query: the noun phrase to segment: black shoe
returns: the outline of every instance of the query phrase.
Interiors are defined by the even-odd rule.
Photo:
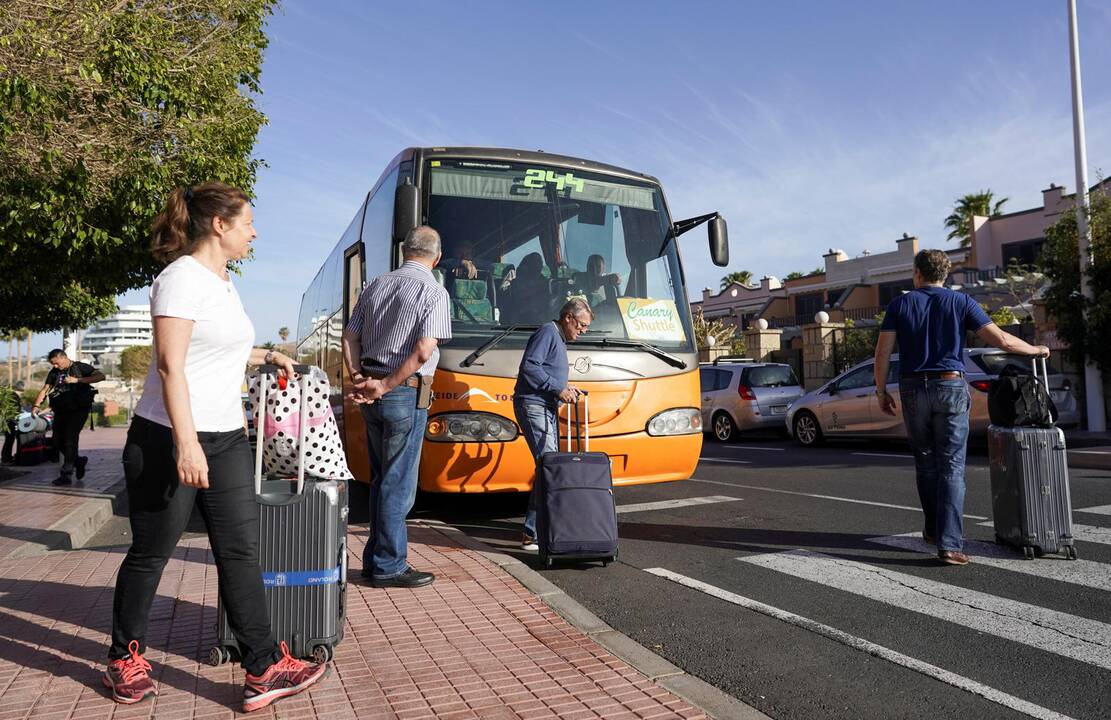
[[[67,486],[72,485],[72,480],[67,476],[60,476],[52,481],[52,485],[59,486]]]
[[[369,577],[369,583],[372,587],[381,588],[397,587],[404,588],[416,588],[431,584],[436,577],[431,573],[417,571],[410,567],[400,575],[385,579],[377,579],[373,577]],[[365,571],[363,577],[367,577]]]
[[[76,476],[77,480],[82,480],[86,473],[86,467],[88,463],[88,457],[82,456],[77,459],[75,466],[76,470]]]

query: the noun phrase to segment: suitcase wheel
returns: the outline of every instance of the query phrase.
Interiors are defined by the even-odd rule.
[[[544,567],[549,569],[553,567],[554,563],[553,559],[549,556],[545,556],[543,559],[543,563]]]
[[[313,661],[319,664],[323,664],[331,660],[334,654],[331,646],[325,645],[316,645],[312,651]]]
[[[1032,560],[1036,558],[1035,549],[1031,546],[1023,546],[1022,548],[1025,560]]]
[[[214,666],[219,666],[232,660],[233,654],[230,648],[223,646],[215,646],[209,651],[208,662]]]
[[[1070,560],[1077,560],[1077,552],[1074,546],[1065,546],[1065,552],[1066,558]]]

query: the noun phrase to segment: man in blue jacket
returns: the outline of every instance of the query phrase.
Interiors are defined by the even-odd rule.
[[[914,290],[893,300],[887,308],[875,350],[875,379],[880,410],[894,417],[896,400],[886,391],[890,354],[898,342],[900,369],[899,386],[903,419],[915,459],[917,485],[924,516],[923,540],[937,546],[939,560],[946,565],[966,565],[970,561],[963,551],[963,509],[965,490],[965,462],[971,401],[964,371],[965,332],[974,332],[984,342],[1007,352],[1038,357],[1048,357],[1048,347],[1030,345],[1013,335],[1003,332],[970,296],[942,287],[952,267],[947,254],[940,250],[922,250],[914,259]]]
[[[568,385],[568,369],[567,342],[576,340],[591,325],[593,313],[588,303],[580,298],[572,298],[561,307],[558,320],[544,324],[530,337],[521,361],[514,393],[514,406],[515,416],[537,466],[543,453],[558,451],[559,430],[556,416],[560,401],[567,403],[577,402],[579,391]],[[537,482],[535,475],[525,519],[522,549],[536,551],[536,534]]]

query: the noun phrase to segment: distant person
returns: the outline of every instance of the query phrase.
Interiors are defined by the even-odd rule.
[[[89,364],[70,360],[62,349],[52,349],[47,357],[52,369],[48,372],[43,386],[33,402],[32,412],[37,414],[47,395],[54,414],[52,429],[54,445],[61,457],[62,463],[59,476],[51,483],[58,486],[71,485],[75,474],[79,482],[85,475],[88,458],[79,455],[79,437],[90,412],[95,391],[90,385],[105,380],[105,375]]]
[[[441,259],[437,267],[444,269],[451,278],[468,279],[477,279],[480,270],[486,270],[490,268],[480,268],[474,258],[474,245],[468,242],[463,242],[458,245],[453,257]],[[507,290],[516,276],[516,270],[511,265],[500,279],[498,290],[502,291]]]
[[[589,304],[580,298],[573,298],[562,305],[557,321],[544,323],[529,339],[523,354],[514,391],[514,413],[533,458],[538,473],[541,454],[558,450],[559,431],[557,413],[560,402],[576,403],[580,392],[568,384],[568,369],[567,342],[575,340],[590,327],[593,317]],[[526,513],[521,544],[523,550],[536,551],[536,511],[538,500],[538,475],[534,475]]]
[[[13,463],[15,458],[14,453],[15,444],[18,434],[15,416],[22,411],[22,400],[19,393],[13,388],[1,388],[0,391],[9,395],[9,402],[13,408],[15,415],[7,419],[5,423],[5,438],[0,456],[0,463],[5,464],[9,464]]]
[[[273,637],[259,561],[259,509],[254,490],[254,455],[248,442],[240,390],[246,365],[275,364],[288,379],[294,375],[292,360],[280,352],[252,347],[256,333],[227,270],[228,263],[245,258],[256,235],[249,198],[243,191],[215,181],[174,191],[154,223],[154,256],[167,264],[149,290],[153,327],[153,356],[122,454],[133,541],[117,573],[109,663],[103,680],[118,703],[133,704],[156,692],[144,654],[151,606],[164,568],[180,538],[195,505],[199,504],[215,559],[220,598],[239,647],[246,674],[242,709],[248,713],[305,690],[323,677],[328,665],[307,663],[291,656],[284,642],[279,645]]]
[[[575,283],[580,292],[586,297],[592,306],[597,306],[609,299],[618,297],[621,279],[620,275],[613,273],[607,275],[605,261],[602,255],[593,254],[588,257],[586,271],[575,275]]]
[[[421,226],[410,231],[401,246],[404,262],[399,269],[378,276],[362,291],[342,336],[344,362],[354,382],[350,398],[360,406],[367,434],[371,472],[370,499],[370,536],[363,553],[363,575],[373,587],[417,588],[434,582],[434,575],[409,566],[406,518],[414,503],[417,488],[419,461],[431,398],[431,383],[439,360],[439,342],[451,339],[450,299],[446,291],[431,274],[441,257],[441,236],[431,227]]]
[[[903,419],[915,460],[917,487],[924,515],[923,540],[936,545],[940,561],[949,565],[966,565],[970,561],[963,551],[963,516],[968,418],[971,402],[963,361],[966,331],[974,331],[984,342],[1008,352],[1039,357],[1049,357],[1048,347],[1032,345],[999,329],[970,296],[942,287],[952,267],[948,255],[942,250],[922,250],[914,257],[914,290],[891,301],[887,307],[875,351],[875,382],[880,408],[886,414],[895,416],[896,403],[886,390],[890,356],[897,342],[899,351],[900,375],[899,384]]]
[[[540,253],[534,252],[526,255],[517,266],[516,277],[508,289],[508,301],[505,305],[509,322],[520,324],[531,324],[546,322],[551,316],[552,297],[548,278],[543,275],[544,262]]]

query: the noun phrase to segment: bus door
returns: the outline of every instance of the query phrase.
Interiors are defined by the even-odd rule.
[[[345,397],[350,387],[350,378],[345,368],[341,368],[343,409],[340,429],[344,440],[348,465],[356,480],[369,481],[369,451],[364,423],[358,405]],[[365,261],[363,244],[359,242],[344,252],[344,302],[342,315],[345,328],[364,286]]]

